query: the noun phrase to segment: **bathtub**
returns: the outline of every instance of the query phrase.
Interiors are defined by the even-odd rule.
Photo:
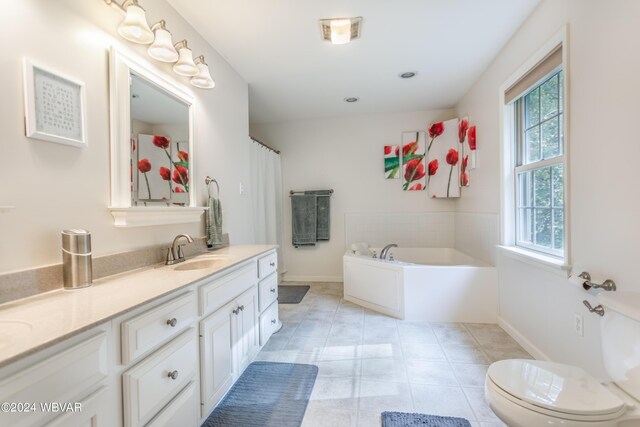
[[[452,248],[393,248],[390,252],[396,261],[389,261],[355,254],[350,250],[343,256],[344,280],[344,299],[368,308],[400,319],[442,322],[497,323],[498,289],[496,268]],[[372,248],[376,253],[380,255],[380,248]]]

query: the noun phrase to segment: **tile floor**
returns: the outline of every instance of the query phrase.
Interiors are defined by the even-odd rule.
[[[314,283],[300,304],[283,304],[279,306],[283,329],[272,337],[260,353],[257,360],[316,364],[319,371],[302,427],[380,426],[380,413],[386,410],[425,413],[438,415],[465,417],[476,427],[503,426],[485,402],[483,393],[484,377],[489,364],[503,358],[530,358],[529,354],[498,326],[486,324],[437,323],[402,321],[370,311],[342,299],[342,283]],[[299,284],[287,281],[284,285]]]

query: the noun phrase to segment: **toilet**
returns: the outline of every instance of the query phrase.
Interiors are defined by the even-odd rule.
[[[488,369],[485,384],[485,395],[488,403],[498,417],[510,427],[560,426],[565,427],[625,427],[640,426],[640,293],[622,292],[603,292],[596,297],[605,310],[601,323],[601,350],[605,370],[612,380],[608,383],[601,383],[582,369],[577,367],[545,361],[514,359],[495,362]]]

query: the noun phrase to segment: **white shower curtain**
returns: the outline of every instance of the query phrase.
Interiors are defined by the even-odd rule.
[[[281,246],[283,237],[282,200],[282,186],[281,163],[280,155],[250,140],[251,194],[251,200],[254,230],[254,240],[256,244],[276,244]],[[282,272],[282,262],[281,249],[278,248],[279,271]]]

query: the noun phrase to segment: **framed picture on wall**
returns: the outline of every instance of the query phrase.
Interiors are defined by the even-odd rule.
[[[78,147],[86,147],[85,104],[85,92],[84,83],[52,71],[43,67],[27,58],[24,58],[24,85],[26,129],[26,137]]]

